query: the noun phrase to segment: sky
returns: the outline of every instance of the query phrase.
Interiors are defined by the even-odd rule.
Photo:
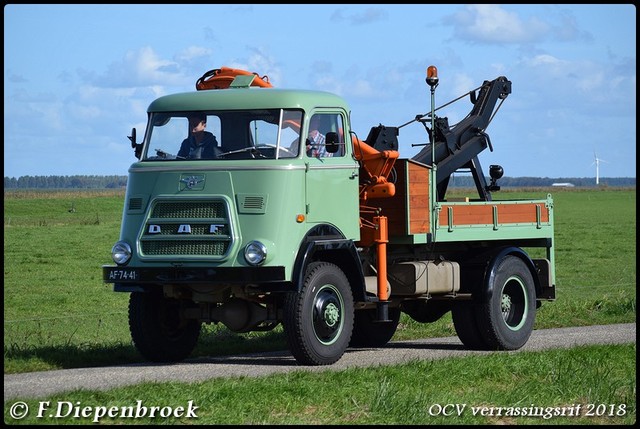
[[[195,81],[207,71],[227,65],[266,75],[276,88],[327,90],[343,97],[350,107],[352,128],[362,140],[375,125],[400,126],[431,110],[431,93],[425,81],[427,66],[435,65],[440,80],[433,97],[437,108],[502,75],[512,82],[512,90],[487,128],[493,148],[478,155],[486,175],[491,164],[501,164],[507,177],[595,177],[598,165],[600,177],[636,177],[636,7],[632,4],[454,4],[450,5],[368,4],[221,4],[147,5],[107,4],[9,4],[4,6],[4,177],[63,175],[125,175],[135,158],[127,137],[135,126],[141,137],[147,117],[146,109],[155,98],[166,94],[195,90]],[[399,129],[399,157],[412,158],[429,139],[423,126],[415,122]],[[472,110],[468,95],[436,112],[454,124]]]

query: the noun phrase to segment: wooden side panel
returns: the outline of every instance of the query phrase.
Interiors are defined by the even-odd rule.
[[[428,233],[430,229],[429,189],[429,169],[425,166],[411,162],[407,162],[409,182],[408,186],[409,196],[409,234],[421,234]]]
[[[388,230],[390,236],[402,236],[412,234],[421,234],[428,233],[430,228],[429,219],[429,168],[408,159],[398,159],[395,164],[396,175],[395,180],[395,196],[388,198],[374,199],[369,202],[370,206],[382,208],[381,214],[388,217]]]
[[[549,221],[549,213],[544,204],[524,203],[526,204],[518,204],[502,205],[499,210],[499,216],[498,221],[501,223],[533,223],[537,222],[537,216],[536,214],[537,210],[536,206],[538,206],[540,211],[540,221],[545,223]]]
[[[493,210],[491,205],[443,205],[439,215],[439,221],[441,226],[448,225],[449,221],[449,216],[450,210],[452,210],[453,216],[453,225],[464,225],[487,224],[493,224]]]
[[[468,225],[528,223],[535,223],[539,222],[544,223],[549,222],[549,212],[544,203],[532,203],[502,202],[494,204],[488,202],[481,205],[443,205],[439,215],[439,221],[442,226],[449,224],[449,212],[451,207],[453,220],[452,222],[453,226]]]

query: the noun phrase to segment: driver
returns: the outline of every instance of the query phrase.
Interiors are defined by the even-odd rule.
[[[176,158],[189,159],[212,159],[216,158],[220,152],[216,138],[211,132],[205,131],[207,119],[206,113],[197,113],[189,116],[189,136],[183,140],[179,151]]]

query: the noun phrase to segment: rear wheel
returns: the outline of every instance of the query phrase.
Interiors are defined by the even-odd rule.
[[[146,293],[134,292],[130,294],[129,311],[129,322],[132,339],[135,346],[145,359],[154,362],[175,362],[183,360],[190,355],[197,343],[202,323],[196,320],[185,319],[182,315],[180,301],[165,297],[159,293]]]
[[[486,350],[488,347],[481,334],[476,318],[475,308],[476,308],[472,302],[462,302],[464,303],[459,303],[452,308],[452,319],[457,336],[466,348],[474,350]]]
[[[507,255],[499,264],[494,274],[489,293],[478,310],[478,322],[482,337],[490,349],[497,350],[515,350],[521,348],[528,340],[532,332],[536,314],[536,304],[535,283],[531,272],[523,260],[515,256]]]
[[[481,294],[482,298],[472,301],[458,304],[452,310],[453,323],[459,338],[465,346],[471,349],[494,350],[515,350],[521,348],[528,340],[533,330],[536,312],[536,306],[535,283],[531,272],[523,260],[515,256],[507,255],[498,264],[492,275],[488,289]]]
[[[333,264],[324,262],[310,264],[307,269],[301,292],[291,292],[286,295],[284,305],[283,325],[289,349],[298,362],[307,365],[326,365],[334,363],[340,359],[348,346],[353,328],[354,310],[352,294],[346,277],[340,268]]]

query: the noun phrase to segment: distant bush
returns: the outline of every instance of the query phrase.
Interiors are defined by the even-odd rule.
[[[18,178],[8,177],[4,177],[4,189],[100,189],[116,189],[126,187],[127,181],[127,176],[119,176],[115,175],[109,176],[83,175],[75,175],[73,176],[22,176]]]
[[[4,177],[4,189],[116,189],[125,188],[127,183],[127,176],[118,176],[74,175],[72,176],[22,176],[18,178],[10,177]],[[504,177],[497,182],[503,189],[529,187],[550,187],[558,183],[564,184],[569,183],[577,187],[585,187],[592,188],[596,187],[595,178],[574,178]],[[617,178],[601,178],[598,186],[603,188],[636,187],[636,177],[619,177]],[[472,176],[468,175],[453,175],[449,183],[451,188],[474,188],[475,186]],[[486,177],[488,184],[491,178]]]

